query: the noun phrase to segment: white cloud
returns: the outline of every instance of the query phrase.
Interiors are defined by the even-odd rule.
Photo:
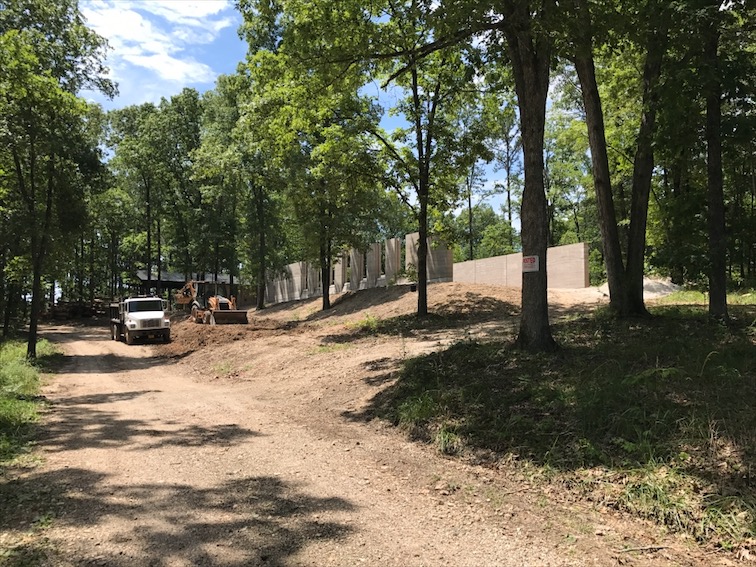
[[[112,78],[119,83],[120,92],[119,105],[144,101],[148,91],[151,100],[162,89],[162,96],[170,96],[185,86],[210,86],[218,73],[206,63],[198,59],[226,28],[234,25],[232,2],[226,0],[83,0],[79,6],[89,26],[106,39],[112,48],[108,55]],[[151,87],[145,91],[124,82],[134,81]],[[126,92],[138,96],[140,92],[144,93],[140,100],[126,100]]]
[[[126,60],[133,64],[155,72],[158,76],[167,81],[179,84],[199,83],[212,82],[216,75],[208,65],[189,59],[177,59],[165,54],[154,53],[146,55],[140,54],[125,56]]]

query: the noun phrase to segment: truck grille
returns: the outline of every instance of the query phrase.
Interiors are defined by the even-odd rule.
[[[151,328],[160,327],[161,325],[161,320],[159,319],[150,319],[148,320],[143,320],[141,323],[141,328]]]

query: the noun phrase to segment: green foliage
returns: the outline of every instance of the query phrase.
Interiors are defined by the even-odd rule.
[[[0,255],[3,271],[18,258],[28,258],[31,269],[31,287],[24,281],[24,288],[7,293],[3,286],[0,302],[9,314],[13,309],[14,297],[31,294],[28,355],[36,355],[37,323],[45,292],[41,285],[46,277],[66,270],[62,265],[69,256],[67,246],[87,226],[87,197],[101,180],[102,168],[97,136],[97,112],[78,96],[82,89],[93,88],[111,96],[115,91],[104,66],[106,42],[86,26],[74,0],[64,0],[52,3],[39,0],[22,0],[3,4],[0,14],[0,160],[3,214],[0,218]]]
[[[353,327],[359,331],[366,333],[372,334],[377,332],[379,328],[379,324],[380,320],[376,317],[368,313],[364,318],[354,323]]]
[[[724,544],[741,542],[754,535],[756,494],[743,474],[754,466],[756,420],[751,403],[756,397],[756,345],[752,325],[756,315],[752,304],[732,309],[734,323],[730,328],[709,320],[703,308],[656,307],[654,319],[623,321],[607,318],[584,318],[555,326],[563,350],[554,355],[524,354],[499,343],[461,342],[448,349],[407,361],[396,386],[379,401],[378,413],[411,431],[416,437],[434,442],[443,452],[482,451],[527,462],[551,471],[551,477],[582,492],[706,541]]]
[[[40,341],[38,345],[36,366],[26,360],[26,345],[19,341],[0,342],[0,470],[18,456],[29,450],[29,427],[37,421],[39,402],[36,398],[39,390],[39,365],[44,364],[56,355],[56,350],[48,341]]]

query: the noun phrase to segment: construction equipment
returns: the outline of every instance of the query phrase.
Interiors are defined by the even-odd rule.
[[[137,338],[158,338],[165,342],[170,342],[170,330],[171,322],[166,311],[168,303],[157,297],[147,296],[125,299],[119,302],[111,303],[109,307],[111,335],[111,339],[116,340],[123,338],[128,345],[132,345]]]
[[[218,287],[223,285],[217,282],[197,281],[193,280],[186,283],[183,288],[176,293],[175,298],[178,305],[191,305],[191,317],[195,322],[213,325],[218,324],[248,324],[247,311],[237,309],[236,301],[233,295],[228,298],[218,293]],[[209,288],[213,288],[213,293],[208,295]]]

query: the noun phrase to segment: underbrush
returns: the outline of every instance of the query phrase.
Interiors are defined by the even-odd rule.
[[[708,294],[698,290],[681,290],[654,301],[658,304],[667,304],[665,305],[683,304],[708,305]],[[742,289],[737,291],[729,293],[727,297],[728,305],[753,305],[756,301],[756,289]]]
[[[598,314],[554,325],[554,334],[562,349],[555,354],[528,354],[501,343],[461,342],[444,351],[408,360],[396,385],[375,402],[375,411],[446,453],[520,462],[545,480],[567,487],[572,493],[653,520],[705,542],[727,548],[756,543],[756,306],[731,305],[732,325],[724,326],[707,318],[705,307],[656,306],[651,319],[615,320]]]
[[[7,466],[21,455],[28,452],[31,426],[38,420],[38,410],[41,402],[37,395],[39,390],[39,371],[45,362],[57,354],[53,346],[45,340],[38,342],[37,349],[38,358],[35,365],[26,360],[26,342],[10,341],[0,344],[0,467]]]

